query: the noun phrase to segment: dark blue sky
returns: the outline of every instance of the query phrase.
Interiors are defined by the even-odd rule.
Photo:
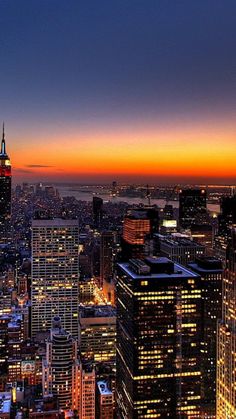
[[[0,0],[0,119],[5,119],[12,138],[21,141],[24,133],[26,140],[41,131],[47,138],[53,130],[72,130],[90,127],[101,129],[107,126],[146,124],[157,121],[161,123],[179,121],[198,123],[207,120],[211,121],[228,118],[234,121],[236,104],[236,0],[85,0]]]
[[[63,0],[31,0],[27,1],[0,0],[0,52],[1,56],[0,75],[0,117],[38,118],[65,117],[82,119],[86,116],[99,116],[129,117],[129,115],[154,115],[161,113],[183,112],[200,111],[205,107],[229,110],[235,102],[236,84],[236,0],[202,0],[198,1],[154,0],[101,0],[97,1]]]

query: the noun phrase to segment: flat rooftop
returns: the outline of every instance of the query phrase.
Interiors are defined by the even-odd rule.
[[[33,219],[32,222],[32,227],[70,227],[68,226],[78,227],[78,223],[79,224],[77,219],[66,219],[56,218],[54,219]]]
[[[116,310],[113,306],[109,305],[97,305],[95,306],[81,306],[79,309],[81,318],[86,318],[105,317],[115,317],[116,315]]]
[[[162,236],[158,238],[160,238],[160,244],[164,243],[172,247],[180,247],[178,246],[185,247],[191,247],[193,248],[200,247],[204,248],[204,246],[190,239],[182,237]]]
[[[149,273],[145,271],[143,272],[138,272],[133,264],[133,260],[126,263],[119,263],[118,266],[130,277],[134,280],[143,278],[148,279],[160,279],[169,278],[178,279],[191,278],[195,278],[199,277],[199,275],[187,268],[177,263],[171,261],[170,259],[161,257],[160,258],[156,257],[152,257],[142,261],[145,266],[150,267]],[[146,260],[149,263],[145,263]],[[155,270],[158,269],[158,272]]]

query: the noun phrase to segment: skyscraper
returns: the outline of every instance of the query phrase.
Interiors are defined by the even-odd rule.
[[[119,417],[123,419],[160,418],[168,418],[199,417],[201,372],[200,367],[201,302],[200,276],[166,258],[146,258],[144,262],[136,259],[131,260],[127,263],[118,264],[117,303],[117,382],[116,397]]]
[[[124,219],[123,233],[122,242],[122,261],[128,260],[132,258],[145,258],[145,247],[146,239],[152,237],[154,233],[158,233],[159,229],[159,215],[157,207],[153,206],[146,206],[133,208],[128,209],[127,213]]]
[[[224,273],[223,284],[223,302],[222,319],[218,325],[217,344],[218,346],[217,355],[217,419],[227,419],[236,417],[236,333],[236,229],[234,228],[232,232],[232,239],[227,251],[227,265]]]
[[[201,189],[188,189],[180,191],[179,196],[179,223],[182,228],[190,228],[192,224],[197,224],[202,223],[206,216],[206,189],[199,190]]]
[[[114,304],[115,296],[115,285],[113,276],[114,264],[115,237],[115,233],[111,231],[105,231],[101,233],[100,252],[100,285],[103,289],[103,293],[107,301]]]
[[[218,233],[221,237],[222,236],[230,237],[231,233],[231,230],[232,226],[236,224],[236,195],[232,195],[234,196],[223,197],[223,198],[221,202],[221,212],[218,217],[219,226]]]
[[[221,261],[212,257],[203,257],[201,258],[197,258],[195,262],[189,264],[190,269],[201,276],[202,300],[202,327],[201,350],[202,389],[202,414],[214,416],[216,409],[216,363],[217,341],[217,321],[222,317],[222,282],[223,270]]]
[[[62,323],[62,327],[74,337],[78,337],[78,290],[79,268],[79,240],[78,221],[74,220],[54,219],[50,220],[41,219],[32,221],[32,315],[31,324],[32,338],[37,332],[51,329],[52,316],[60,316]]]
[[[3,126],[2,139],[1,143],[0,160],[0,243],[7,243],[10,237],[11,223],[11,165],[10,160],[7,154],[6,149],[5,137],[4,124]]]
[[[54,317],[53,322],[53,327],[50,331],[50,337],[46,344],[46,358],[43,363],[43,392],[44,396],[53,395],[57,396],[60,408],[64,410],[78,409],[79,399],[79,387],[80,383],[79,370],[79,364],[77,356],[77,341],[72,338],[71,334],[62,329],[60,323],[60,317]]]
[[[101,233],[100,255],[100,270],[101,286],[103,286],[104,282],[110,282],[112,278],[113,272],[113,263],[114,255],[113,257],[114,249],[114,232],[110,231],[106,231]]]
[[[93,210],[94,226],[95,228],[99,228],[101,225],[102,218],[103,214],[103,202],[102,198],[98,197],[94,196],[96,197],[93,197]]]

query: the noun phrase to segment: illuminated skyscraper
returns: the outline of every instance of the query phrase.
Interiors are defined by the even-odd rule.
[[[11,223],[11,164],[8,156],[6,150],[5,135],[4,126],[3,124],[3,129],[1,145],[0,158],[0,243],[4,243],[8,242],[10,237]]]
[[[186,189],[179,192],[179,223],[182,228],[190,228],[192,224],[197,224],[202,223],[206,216],[206,190],[202,189],[203,190],[197,189]]]
[[[62,323],[62,327],[74,337],[78,337],[78,290],[79,268],[79,241],[78,220],[73,220],[55,219],[49,220],[41,219],[32,221],[32,315],[31,324],[32,338],[37,332],[51,329],[52,317],[58,315],[61,319]]]
[[[92,360],[97,364],[101,363],[109,365],[115,370],[115,360],[116,354],[115,350],[116,338],[116,313],[114,308],[109,305],[105,306],[87,306],[80,308],[79,329],[79,343],[81,356],[88,359]]]
[[[223,284],[223,301],[222,320],[218,326],[217,345],[218,343],[217,360],[217,419],[230,419],[236,417],[236,230],[234,227],[232,234],[232,240],[228,247],[227,256],[227,266],[224,273]]]
[[[216,363],[217,341],[217,321],[222,318],[222,277],[223,275],[222,262],[216,258],[208,257],[203,257],[201,258],[197,258],[195,262],[189,264],[190,269],[201,276],[202,300],[202,329],[201,352],[202,387],[202,413],[211,417],[215,416],[216,410]]]
[[[200,386],[201,380],[200,363],[201,299],[200,276],[166,258],[147,258],[144,262],[140,260],[131,260],[127,263],[118,264],[117,303],[117,379],[116,398],[118,410],[118,417],[125,419],[157,418],[199,418],[200,404]]]
[[[157,208],[154,206],[145,206],[143,207],[131,208],[128,210],[124,220],[122,243],[122,260],[128,260],[132,258],[145,258],[145,243],[147,238],[151,238],[154,233],[158,233],[159,229],[159,214]]]
[[[64,410],[78,409],[79,399],[79,385],[80,387],[79,365],[77,357],[77,341],[72,338],[71,335],[61,328],[59,317],[55,317],[53,321],[53,327],[50,331],[50,337],[46,344],[46,358],[43,363],[43,392],[44,396],[55,395],[58,399],[60,408]]]

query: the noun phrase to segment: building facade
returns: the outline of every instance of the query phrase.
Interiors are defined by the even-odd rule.
[[[217,327],[217,323],[222,317],[222,292],[223,270],[221,261],[212,257],[207,257],[203,258],[199,258],[193,263],[189,264],[189,268],[198,274],[201,278],[202,304],[202,326],[201,349],[201,360],[202,382],[201,388],[202,398],[202,413],[210,417],[214,417],[216,413],[216,379]]]
[[[227,265],[224,273],[223,284],[223,301],[222,320],[218,323],[217,346],[217,419],[227,419],[236,417],[236,344],[236,229],[234,228],[233,230],[231,243],[229,244],[227,258]]]
[[[116,397],[118,416],[123,419],[160,418],[198,418],[200,413],[201,383],[200,357],[201,311],[201,300],[200,277],[183,266],[174,263],[166,258],[147,258],[144,262],[140,260],[133,260],[118,265],[117,304],[117,374]]]
[[[56,219],[48,220],[41,219],[32,221],[32,308],[31,333],[33,338],[37,332],[49,330],[52,326],[52,317],[59,316],[62,320],[62,327],[67,331],[71,333],[73,337],[78,337],[78,296],[79,264],[79,241],[78,220],[72,220]]]
[[[80,372],[77,356],[77,341],[72,338],[71,334],[62,329],[60,323],[60,317],[54,317],[54,322],[53,327],[50,331],[50,337],[46,344],[46,358],[43,363],[43,395],[46,396],[52,395],[57,396],[60,408],[63,410],[78,409],[79,401],[79,389],[80,383],[79,370]]]
[[[202,223],[205,218],[206,214],[206,205],[207,197],[205,189],[186,189],[179,192],[179,223],[181,227],[185,229],[190,228],[193,224],[197,224]]]

